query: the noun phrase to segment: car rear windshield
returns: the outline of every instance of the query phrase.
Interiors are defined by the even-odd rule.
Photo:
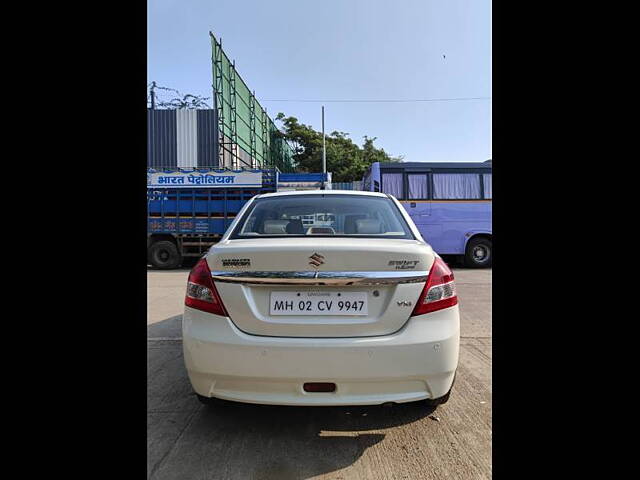
[[[232,232],[231,239],[263,237],[323,236],[392,238],[399,239],[415,239],[409,227],[396,205],[389,198],[373,196],[329,194],[331,195],[316,194],[312,195],[295,195],[256,199]]]

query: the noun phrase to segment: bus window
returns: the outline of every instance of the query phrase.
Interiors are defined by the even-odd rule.
[[[403,173],[382,173],[382,192],[393,195],[398,199],[404,199],[403,184]]]
[[[460,173],[433,173],[433,184],[434,188],[433,195],[433,199],[480,199],[480,178],[479,174]]]
[[[492,174],[483,174],[484,197],[486,199],[492,199]]]
[[[407,198],[412,199],[423,200],[428,198],[428,191],[427,182],[428,176],[425,174],[408,174],[408,194]]]

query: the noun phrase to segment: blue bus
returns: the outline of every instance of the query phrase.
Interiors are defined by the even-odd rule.
[[[362,182],[362,190],[375,191],[391,194],[399,200],[412,218],[424,238],[438,254],[462,256],[466,266],[473,268],[490,267],[492,263],[492,166],[490,162],[440,163],[407,162],[391,163],[373,163],[364,176]]]

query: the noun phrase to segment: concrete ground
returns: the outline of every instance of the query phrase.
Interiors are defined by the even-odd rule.
[[[416,479],[491,479],[491,270],[472,270],[456,268],[454,272],[458,288],[461,313],[461,349],[457,379],[448,403],[433,410],[419,404],[407,404],[390,407],[286,407],[237,404],[211,409],[202,406],[193,394],[183,365],[180,322],[188,270],[148,271],[148,477],[155,479]]]

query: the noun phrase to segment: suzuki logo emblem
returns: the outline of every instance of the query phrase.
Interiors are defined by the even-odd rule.
[[[316,268],[321,265],[324,264],[324,259],[325,257],[317,253],[315,253],[309,257],[310,261],[309,264]]]

